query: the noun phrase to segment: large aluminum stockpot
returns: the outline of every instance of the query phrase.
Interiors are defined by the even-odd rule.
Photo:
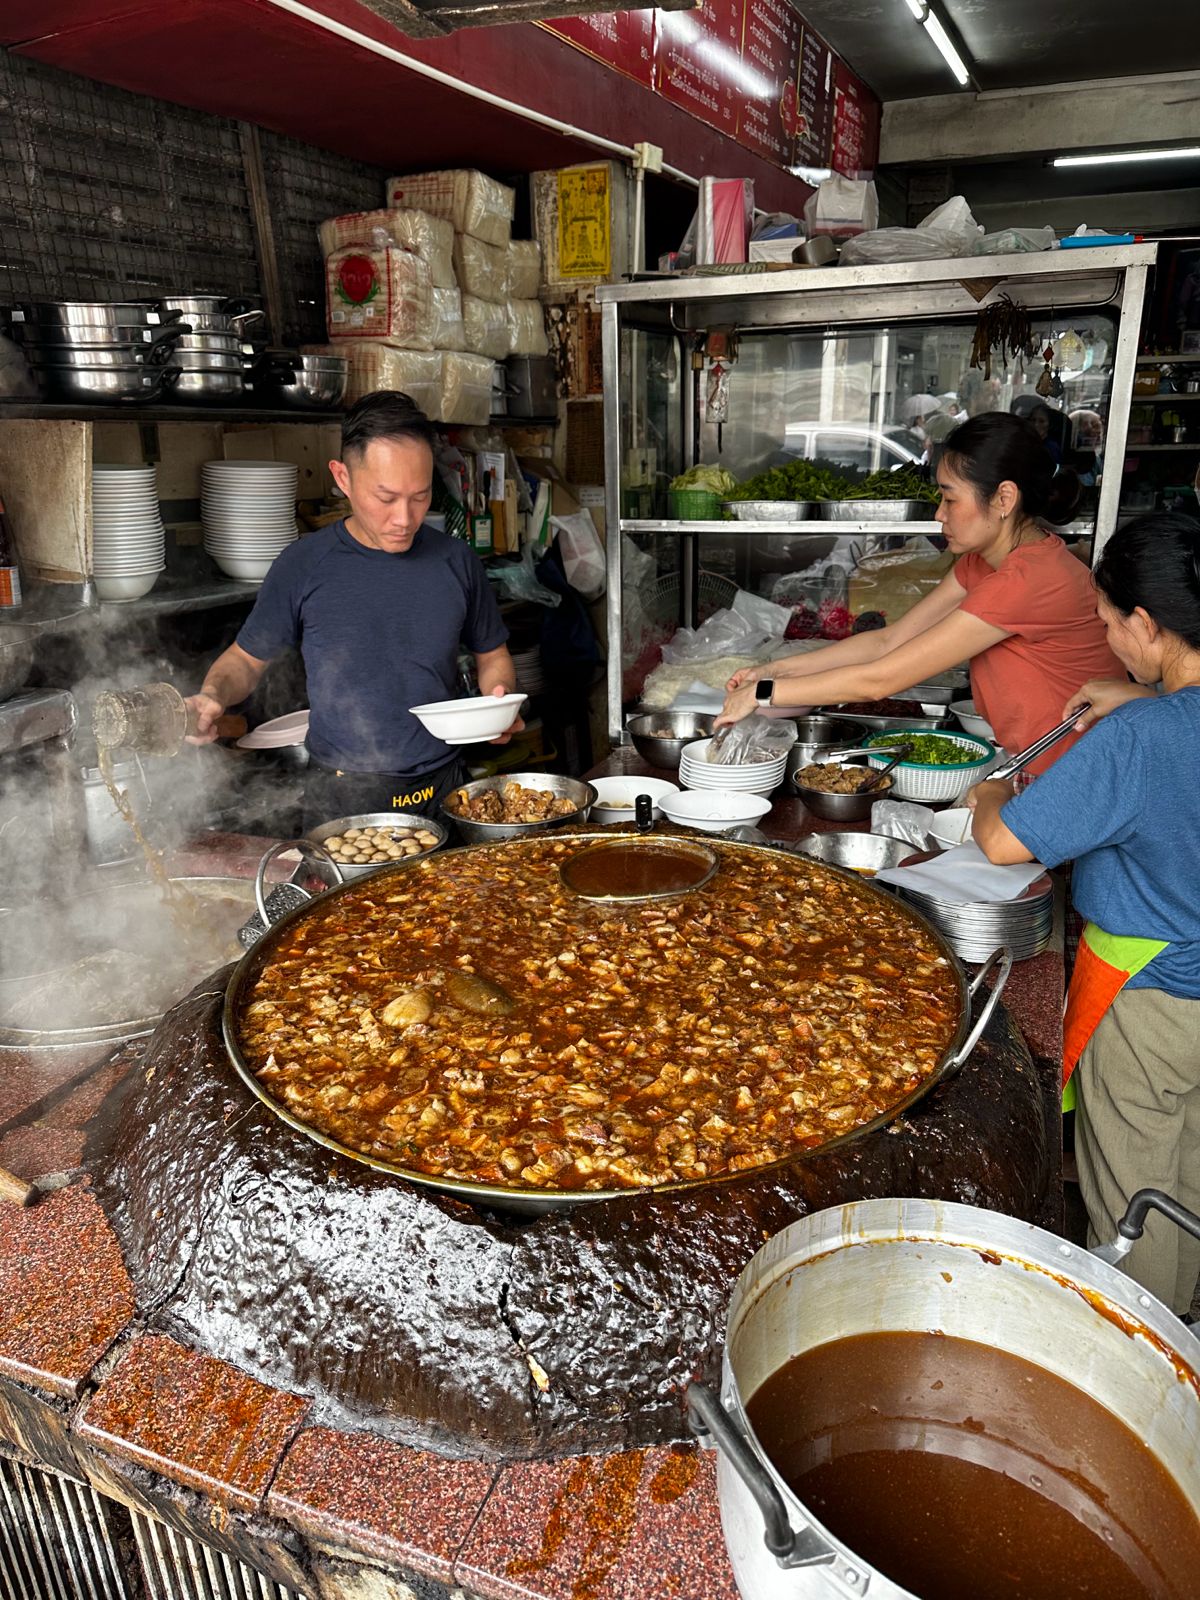
[[[252,1093],[290,1127],[350,1160],[467,1201],[518,1214],[532,1215],[645,1193],[675,1193],[743,1180],[748,1174],[743,1170],[636,1191],[626,1188],[568,1191],[454,1179],[421,1172],[347,1147],[297,1118],[266,1091],[240,1049],[239,1021],[260,971],[293,936],[294,927],[333,897],[360,892],[363,884],[342,884],[319,893],[275,921],[240,961],[228,983],[222,1017],[223,1036],[230,1063]],[[908,906],[904,911],[934,941],[955,976],[958,993],[958,1026],[930,1076],[880,1116],[817,1147],[823,1152],[862,1137],[895,1120],[939,1084],[956,1074],[970,1057],[999,1002],[1013,962],[1008,952],[999,949],[968,983],[962,964],[936,929]],[[474,851],[504,852],[506,844],[469,845],[382,869],[369,880],[372,895],[384,894],[391,874],[438,870],[439,865]],[[581,847],[613,843],[612,833],[579,830],[568,836]],[[815,1152],[806,1149],[755,1169],[754,1176],[789,1166]],[[757,852],[764,846],[722,840],[717,853]],[[995,971],[995,981],[973,1022],[972,1001]],[[866,893],[885,894],[858,879]]]
[[[821,1345],[865,1334],[936,1332],[996,1348],[1027,1361],[1091,1396],[1142,1439],[1194,1507],[1200,1507],[1200,1340],[1137,1283],[1082,1248],[1015,1218],[956,1203],[903,1198],[862,1201],[813,1213],[776,1234],[756,1253],[738,1278],[729,1309],[719,1402],[711,1391],[693,1384],[688,1397],[694,1427],[716,1437],[722,1526],[743,1600],[843,1600],[868,1593],[872,1600],[918,1600],[839,1540],[789,1488],[769,1460],[749,1424],[745,1402],[791,1359]]]

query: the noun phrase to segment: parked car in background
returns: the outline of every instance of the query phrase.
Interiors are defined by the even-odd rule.
[[[837,467],[865,472],[916,464],[922,460],[926,442],[917,433],[901,427],[881,428],[868,424],[811,421],[786,424],[783,449],[787,455],[825,462]]]

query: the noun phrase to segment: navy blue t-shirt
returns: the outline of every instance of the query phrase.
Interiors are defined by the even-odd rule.
[[[428,733],[409,711],[411,706],[455,696],[459,646],[478,654],[501,647],[508,636],[481,562],[465,544],[423,524],[408,552],[388,553],[360,544],[339,521],[288,546],[271,566],[253,610],[236,638],[241,648],[258,659],[270,659],[289,646],[299,645],[305,665],[311,709],[307,746],[315,762],[348,771],[421,775],[448,761],[452,749]]]
[[[1170,945],[1129,981],[1128,988],[1157,988],[1187,1000],[1200,997],[1200,787],[1196,783],[1194,753],[1200,740],[1200,687],[1191,687],[1155,698],[1129,701],[1106,716],[1021,794],[1003,805],[1001,819],[1029,850],[1049,868],[1073,858],[1072,897],[1078,911],[1109,934],[1168,941]]]

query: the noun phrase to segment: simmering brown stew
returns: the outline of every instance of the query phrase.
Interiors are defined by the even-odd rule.
[[[1089,1395],[1027,1361],[978,1343],[937,1333],[875,1333],[831,1342],[794,1357],[755,1392],[746,1407],[756,1436],[786,1482],[829,1531],[894,1582],[925,1600],[1189,1600],[1200,1586],[1200,1522],[1180,1489],[1139,1438]]]
[[[958,980],[933,937],[896,902],[804,858],[714,844],[722,868],[710,882],[679,899],[610,906],[579,899],[560,882],[559,867],[580,845],[567,838],[541,837],[439,856],[364,881],[298,920],[249,986],[238,1032],[242,1053],[266,1091],[302,1122],[355,1150],[428,1175],[557,1190],[630,1188],[712,1177],[750,1169],[851,1131],[892,1108],[933,1072],[958,1027]]]

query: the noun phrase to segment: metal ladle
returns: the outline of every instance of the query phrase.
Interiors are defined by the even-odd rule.
[[[912,744],[904,744],[893,747],[893,757],[880,769],[861,783],[853,793],[865,793],[877,787],[887,775],[907,757],[912,748]]]

